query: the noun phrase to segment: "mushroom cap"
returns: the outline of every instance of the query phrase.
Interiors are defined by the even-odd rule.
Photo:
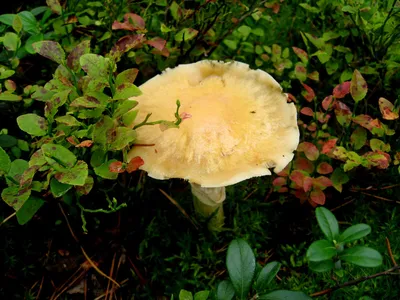
[[[287,96],[283,93],[280,85],[266,72],[259,70],[251,70],[247,64],[237,62],[204,61],[181,65],[172,69],[168,69],[140,86],[142,94],[134,99],[140,103],[135,109],[140,110],[135,122],[140,123],[148,113],[153,113],[149,121],[162,120],[173,120],[176,109],[176,100],[180,100],[181,105],[179,113],[190,114],[190,118],[183,120],[179,127],[162,131],[159,126],[143,126],[137,129],[137,144],[154,144],[154,146],[137,146],[132,148],[128,155],[128,160],[139,155],[145,162],[141,169],[147,171],[149,176],[156,179],[181,178],[205,187],[220,187],[234,184],[256,176],[271,175],[269,168],[274,168],[274,172],[279,172],[292,160],[299,141],[299,134],[296,109],[293,103],[287,103]]]

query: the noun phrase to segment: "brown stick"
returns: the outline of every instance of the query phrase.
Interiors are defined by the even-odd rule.
[[[386,244],[388,252],[389,255],[394,266],[397,266],[397,263],[393,255],[389,239],[386,236],[385,241],[386,239]]]
[[[397,204],[400,204],[400,201],[398,201],[394,200],[379,196],[368,193],[358,190],[354,189],[350,189],[351,192],[358,192],[365,195],[373,197],[380,200],[389,202],[393,202]]]
[[[392,272],[400,269],[400,266],[395,266],[385,271],[381,272],[368,276],[361,277],[355,280],[349,281],[331,288],[311,294],[310,296],[313,297],[318,297],[323,295],[332,293],[332,292],[342,288],[345,287],[355,285],[359,283],[364,281],[382,276],[390,275],[394,275],[393,274]],[[394,274],[398,275],[397,273]]]

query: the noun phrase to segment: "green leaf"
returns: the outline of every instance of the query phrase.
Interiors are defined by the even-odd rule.
[[[47,122],[44,118],[39,116],[35,114],[27,114],[17,117],[17,123],[19,127],[22,131],[26,132],[31,135],[36,136],[43,136],[47,134],[47,131],[48,127]]]
[[[115,83],[116,86],[120,86],[121,84],[128,83],[132,83],[134,82],[136,78],[138,73],[138,69],[134,68],[132,68],[124,71],[117,75]]]
[[[108,116],[104,116],[101,120],[97,122],[94,128],[93,132],[93,136],[92,140],[96,143],[100,144],[105,145],[113,140],[114,132],[115,134],[116,126],[114,120],[112,119]]]
[[[38,166],[40,167],[46,164],[47,162],[43,153],[43,151],[41,148],[31,155],[33,156],[30,157],[29,166],[30,167],[34,166]]]
[[[80,59],[82,55],[90,53],[90,40],[84,40],[75,47],[68,56],[67,59],[67,66],[72,70],[75,72],[79,71],[81,67],[80,63]]]
[[[94,185],[94,181],[93,177],[89,175],[86,179],[85,182],[86,183],[82,186],[75,186],[76,192],[80,195],[88,195],[92,189]]]
[[[29,144],[27,141],[22,140],[18,139],[17,142],[17,144],[18,148],[22,150],[23,151],[28,152],[30,151]]]
[[[339,226],[337,221],[334,215],[327,209],[323,207],[319,207],[317,208],[316,209],[316,216],[319,226],[328,240],[332,241],[338,237],[339,233]]]
[[[114,180],[117,179],[118,175],[118,173],[110,172],[109,167],[110,163],[117,162],[116,158],[111,160],[104,163],[98,167],[95,167],[94,170],[95,174],[103,178],[108,179]]]
[[[41,41],[44,39],[44,35],[42,33],[38,33],[40,34],[33,35],[29,37],[25,43],[25,49],[28,53],[33,54],[37,53],[36,52],[34,49],[32,45],[37,42]]]
[[[2,147],[0,147],[0,176],[1,176],[8,173],[11,167],[11,161],[8,155]]]
[[[40,41],[33,44],[32,45],[33,49],[39,54],[59,64],[64,65],[65,63],[65,53],[60,44],[56,42],[52,41]]]
[[[341,234],[339,238],[339,242],[346,243],[348,243],[352,241],[357,240],[364,237],[370,233],[371,232],[371,228],[369,225],[365,224],[357,224],[348,228]]]
[[[370,146],[373,151],[377,151],[378,150],[386,152],[390,152],[391,148],[390,144],[386,144],[382,141],[374,138],[370,140]]]
[[[349,180],[349,178],[347,174],[339,167],[337,168],[336,168],[330,178],[332,182],[333,187],[340,192],[342,192],[342,184],[344,184],[348,182]]]
[[[27,223],[36,213],[43,205],[46,202],[39,198],[34,196],[30,196],[28,199],[23,205],[17,212],[16,214],[17,220],[20,225],[23,225]]]
[[[0,16],[0,22],[5,24],[9,26],[12,26],[14,18],[17,15],[13,14],[3,14],[1,15]]]
[[[122,116],[122,120],[124,125],[131,128],[132,126],[133,128],[133,124],[137,116],[138,112],[138,110],[132,110],[126,113]]]
[[[16,34],[12,32],[8,32],[4,35],[3,40],[3,44],[5,48],[9,51],[15,51],[19,48],[21,44],[20,39],[17,34]]]
[[[60,182],[66,184],[77,186],[83,186],[85,183],[88,176],[88,166],[85,161],[79,160],[74,167],[64,170],[55,174],[55,178]]]
[[[6,148],[10,148],[16,145],[17,143],[17,139],[14,137],[6,134],[2,134],[1,136],[0,134],[0,147]]]
[[[98,167],[104,163],[106,157],[106,153],[105,151],[101,149],[98,149],[94,151],[93,150],[90,161],[90,165],[93,167]]]
[[[135,97],[141,95],[142,93],[138,87],[133,84],[128,83],[124,83],[118,86],[117,86],[115,95],[113,97],[114,100],[123,99],[127,99],[131,97]]]
[[[67,102],[69,94],[71,93],[71,89],[67,89],[62,91],[58,92],[52,96],[50,100],[46,101],[45,109],[44,110],[45,116],[49,121],[50,122],[57,113],[59,108],[61,107]]]
[[[255,259],[254,254],[247,242],[241,239],[236,239],[231,242],[228,248],[226,262],[227,269],[233,286],[234,286],[237,296],[241,299],[246,299],[248,295],[254,275],[255,269]]]
[[[69,150],[66,148],[60,145],[56,144],[52,144],[48,143],[50,144],[44,144],[41,148],[45,157],[46,160],[49,164],[58,169],[68,168],[72,168],[75,164],[77,160],[76,156]]]
[[[6,91],[7,92],[0,93],[0,100],[5,101],[17,102],[22,100],[22,97],[18,95],[16,95]]]
[[[35,16],[30,12],[28,11],[23,11],[19,13],[18,14],[18,15],[21,19],[23,26],[23,30],[31,35],[36,35],[40,33],[40,30],[38,26],[38,23]]]
[[[255,288],[257,291],[259,293],[269,289],[269,285],[270,283],[275,277],[280,269],[281,265],[279,262],[270,262],[262,268],[256,280],[256,284]]]
[[[82,68],[90,77],[95,78],[108,78],[109,70],[109,59],[99,55],[95,54],[87,53],[89,54],[85,54],[80,57],[80,64]]]
[[[334,263],[332,259],[328,260],[320,261],[317,262],[311,261],[309,261],[309,265],[310,269],[316,272],[327,272],[333,269],[334,267]]]
[[[267,294],[261,295],[257,298],[260,300],[311,300],[311,298],[302,292],[295,291],[281,290],[277,290]]]
[[[61,197],[62,196],[69,191],[72,187],[72,185],[66,184],[60,182],[54,178],[52,178],[50,182],[50,188],[51,192],[55,198]]]
[[[76,118],[71,115],[64,115],[66,116],[62,116],[55,118],[55,121],[62,124],[73,127],[74,126],[79,126],[83,124],[76,119]]]
[[[1,70],[0,68],[0,79],[5,79],[10,77],[15,74],[15,71],[13,70]],[[1,93],[0,95],[1,97]]]
[[[195,300],[207,300],[209,296],[210,292],[206,290],[202,291],[200,291],[196,293],[195,292],[194,299]]]
[[[340,259],[347,262],[363,267],[376,267],[382,265],[382,258],[381,254],[377,251],[371,248],[362,246],[357,246],[352,248],[346,249],[340,254]]]
[[[19,186],[19,183],[23,174],[29,167],[29,165],[27,161],[20,159],[15,159],[15,160],[11,162],[10,168],[7,175],[6,180],[8,185],[15,185]]]
[[[360,126],[358,126],[353,132],[350,137],[350,141],[355,150],[358,150],[362,148],[365,144],[367,140],[367,130]]]
[[[358,70],[354,70],[351,82],[350,89],[350,93],[355,102],[358,102],[362,100],[366,96],[368,89],[367,83],[361,74]]]
[[[110,150],[121,150],[127,146],[131,143],[136,139],[137,135],[136,131],[130,128],[122,127],[117,127],[115,133],[115,140],[111,143],[110,148]]]
[[[193,296],[191,292],[185,290],[181,290],[179,294],[179,300],[193,300]]]
[[[308,260],[311,261],[317,262],[326,260],[330,259],[336,255],[337,253],[336,249],[334,245],[331,241],[325,240],[319,240],[314,242],[313,242],[308,249],[306,255]]]
[[[23,27],[21,18],[17,15],[15,15],[12,26],[15,32],[17,32],[19,34],[22,29],[22,27]]]
[[[137,106],[138,102],[136,101],[130,100],[126,100],[119,103],[119,104],[114,112],[113,117],[113,118],[117,118],[121,116],[126,113],[132,109]]]
[[[84,95],[84,96],[76,98],[75,100],[70,103],[70,106],[73,107],[94,108],[104,108],[105,106],[105,104],[94,97],[88,95]]]
[[[230,300],[234,297],[235,293],[235,290],[232,284],[229,280],[224,280],[218,284],[217,291],[217,299],[220,300]]]
[[[175,41],[180,42],[184,41],[188,41],[192,39],[197,36],[198,32],[199,31],[191,28],[184,28],[175,34]]]
[[[16,211],[18,211],[23,205],[29,197],[31,193],[31,189],[29,188],[25,188],[21,189],[17,186],[11,186],[2,190],[1,196],[4,201]]]

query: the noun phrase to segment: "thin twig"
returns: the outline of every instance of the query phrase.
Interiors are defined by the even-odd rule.
[[[106,292],[106,297],[105,299],[107,300],[108,297],[111,300],[112,294],[112,292],[110,290],[111,281],[108,281]],[[112,277],[114,270],[115,263],[116,257],[116,253],[114,253],[114,254],[110,270],[109,276]],[[109,297],[108,296],[109,294]]]
[[[341,288],[350,286],[355,285],[361,282],[375,278],[382,276],[390,275],[394,274],[392,272],[400,269],[400,266],[395,266],[385,271],[381,272],[368,276],[361,277],[355,280],[349,281],[331,288],[311,294],[310,296],[313,297],[318,297],[324,295],[329,294]]]
[[[358,192],[365,195],[370,196],[383,201],[392,202],[399,204],[400,204],[400,201],[398,201],[394,200],[379,196],[368,193],[361,191],[353,189],[350,189],[351,192]]]
[[[5,223],[10,219],[16,215],[16,212],[13,213],[2,221],[0,224],[1,227],[4,223]]]
[[[338,209],[343,207],[355,201],[355,199],[351,199],[353,200],[350,200],[330,210],[332,212],[333,212]]]
[[[386,236],[385,241],[386,239],[386,244],[389,256],[394,266],[397,266],[397,263],[393,255],[389,239]]]

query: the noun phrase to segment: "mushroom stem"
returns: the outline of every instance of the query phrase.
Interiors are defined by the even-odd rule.
[[[201,216],[205,218],[210,218],[208,226],[211,231],[218,231],[223,227],[224,223],[224,219],[223,202],[226,197],[225,187],[206,188],[194,183],[190,183],[193,196],[193,201],[196,212]]]

